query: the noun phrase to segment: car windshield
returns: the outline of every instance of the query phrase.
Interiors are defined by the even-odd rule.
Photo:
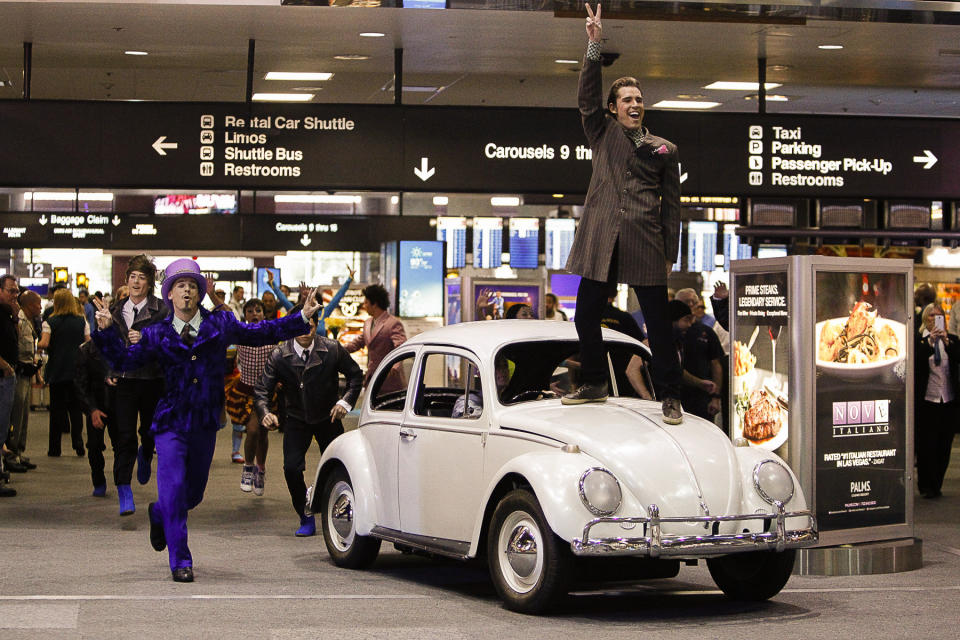
[[[544,340],[512,343],[500,349],[495,358],[498,398],[502,404],[508,405],[529,401],[545,400],[559,397],[578,386],[579,358],[579,343],[574,340]],[[609,356],[608,381],[611,395],[623,397],[652,397],[648,366],[649,353],[641,347],[627,343],[609,340],[605,342]],[[609,372],[612,368],[614,380],[609,380]]]

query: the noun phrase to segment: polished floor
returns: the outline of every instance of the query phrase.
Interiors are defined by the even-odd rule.
[[[359,572],[338,569],[329,562],[321,538],[295,538],[296,519],[282,477],[279,436],[273,435],[263,498],[239,491],[240,466],[229,463],[229,433],[222,430],[205,501],[190,516],[190,545],[195,557],[196,583],[173,584],[164,554],[149,547],[146,506],[156,493],[153,484],[133,487],[138,511],[130,517],[118,517],[115,487],[109,486],[107,498],[92,498],[87,459],[71,456],[46,458],[47,414],[38,412],[31,420],[31,456],[39,469],[12,477],[19,496],[0,500],[0,639],[43,638],[258,638],[276,639],[537,638],[870,638],[957,638],[960,614],[960,451],[956,451],[942,499],[916,501],[917,536],[923,539],[924,568],[899,574],[849,577],[793,577],[783,592],[765,604],[738,604],[728,601],[715,588],[704,565],[682,569],[678,578],[573,594],[559,613],[538,619],[503,610],[483,567],[402,555],[387,546],[371,570]],[[314,450],[307,462],[311,469],[319,457]]]

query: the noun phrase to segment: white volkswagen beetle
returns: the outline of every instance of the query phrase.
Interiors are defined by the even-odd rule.
[[[574,323],[519,320],[458,324],[423,333],[394,350],[380,365],[370,384],[357,428],[340,436],[325,450],[307,497],[308,508],[320,515],[327,549],[338,567],[365,568],[372,564],[384,539],[402,548],[462,559],[486,554],[493,583],[509,609],[530,613],[541,612],[566,592],[574,574],[640,578],[677,576],[681,562],[705,558],[714,581],[729,597],[767,600],[781,590],[791,574],[796,548],[817,542],[816,525],[792,472],[777,456],[757,448],[735,447],[717,426],[689,414],[677,427],[663,423],[660,403],[637,398],[644,377],[626,374],[650,356],[645,346],[618,332],[604,330],[611,372],[611,397],[606,403],[563,407],[557,397],[573,383],[578,347]]]

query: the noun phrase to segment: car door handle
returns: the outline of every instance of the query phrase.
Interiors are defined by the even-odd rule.
[[[402,439],[411,440],[416,439],[417,435],[416,433],[410,430],[406,429],[401,429],[399,433]]]

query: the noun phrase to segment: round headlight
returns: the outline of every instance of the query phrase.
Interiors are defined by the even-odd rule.
[[[778,462],[771,460],[766,460],[761,462],[755,467],[753,477],[755,488],[763,500],[771,504],[778,502],[785,504],[793,497],[795,488],[792,477],[787,469]]]
[[[579,486],[579,495],[586,508],[596,516],[609,516],[616,512],[621,503],[622,495],[619,483],[612,473],[602,468],[594,467],[585,471],[580,477]]]

